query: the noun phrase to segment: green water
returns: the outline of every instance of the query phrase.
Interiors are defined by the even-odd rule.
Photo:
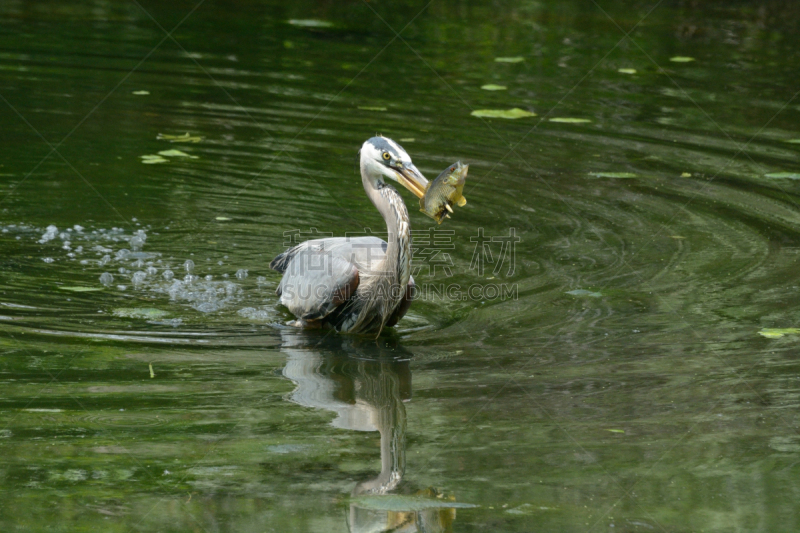
[[[800,8],[787,2],[283,2],[11,1],[0,4],[0,481],[0,528],[4,531],[231,531],[775,532],[800,530],[800,335],[761,330],[800,327],[800,182],[797,75],[800,70]],[[266,266],[287,244],[316,234],[380,234],[383,221],[366,198],[354,167],[360,143],[377,132],[399,141],[429,179],[457,159],[470,164],[465,205],[440,227],[417,210],[415,197],[404,191],[415,232],[417,284],[427,290],[396,328],[378,340],[288,330],[274,293],[279,277]],[[478,118],[473,111],[517,109],[537,116]],[[194,143],[160,138],[187,134]]]

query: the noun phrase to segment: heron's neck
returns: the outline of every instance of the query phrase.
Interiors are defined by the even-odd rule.
[[[410,278],[411,254],[411,239],[409,217],[407,209],[399,193],[392,187],[380,181],[376,189],[365,182],[365,188],[370,198],[383,217],[386,223],[388,236],[387,240],[388,244],[385,256],[378,270],[393,275],[400,286],[405,288]]]

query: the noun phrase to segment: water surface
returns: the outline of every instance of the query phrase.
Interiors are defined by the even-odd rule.
[[[5,2],[0,40],[0,450],[0,523],[4,531],[602,531],[796,531],[800,525],[800,380],[796,334],[769,330],[800,327],[797,257],[800,234],[797,92],[799,10],[782,2],[602,2],[467,2],[345,3],[217,2]],[[286,245],[321,234],[381,234],[382,221],[363,193],[355,167],[357,147],[376,132],[400,141],[429,178],[457,159],[470,163],[466,205],[441,227],[417,211],[415,198],[404,192],[415,232],[417,283],[427,291],[398,326],[378,340],[299,332],[280,327],[291,316],[276,304],[277,275],[266,266]],[[514,119],[473,117],[473,111],[518,109],[537,115]]]

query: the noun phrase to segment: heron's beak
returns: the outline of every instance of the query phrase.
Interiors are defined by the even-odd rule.
[[[425,194],[426,189],[428,185],[428,181],[413,164],[409,164],[400,169],[396,168],[394,169],[398,175],[398,182],[418,197],[422,198]]]

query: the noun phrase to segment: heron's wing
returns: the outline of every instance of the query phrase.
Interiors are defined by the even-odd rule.
[[[344,237],[307,241],[281,254],[270,263],[270,267],[284,274],[277,291],[281,303],[285,306],[297,317],[306,320],[317,320],[325,317],[350,297],[357,288],[359,281],[359,271],[367,271],[385,255],[386,242],[374,237]]]
[[[284,274],[295,258],[304,254],[315,254],[321,257],[328,256],[342,258],[356,265],[359,270],[369,270],[379,261],[383,259],[388,245],[385,241],[379,238],[370,236],[363,236],[359,237],[338,237],[310,240],[300,244],[275,257],[270,264],[270,268]]]

